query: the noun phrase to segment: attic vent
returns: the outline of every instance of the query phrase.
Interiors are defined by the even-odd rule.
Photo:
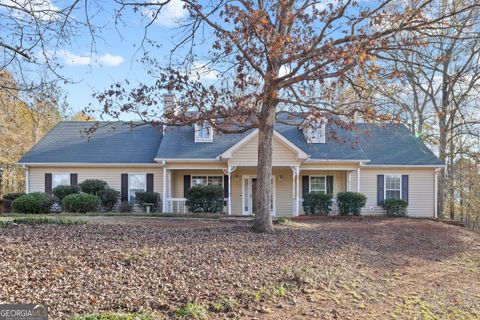
[[[211,126],[208,122],[204,122],[195,124],[195,142],[212,142],[213,140],[213,130]]]

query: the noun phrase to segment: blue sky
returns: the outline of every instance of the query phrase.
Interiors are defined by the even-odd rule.
[[[145,22],[140,14],[127,11],[124,19],[128,24],[115,28],[112,3],[106,2],[95,17],[94,25],[103,25],[95,42],[95,50],[91,55],[91,47],[92,41],[90,35],[84,29],[81,35],[72,38],[72,42],[69,46],[57,49],[56,56],[59,62],[63,65],[61,73],[73,82],[62,85],[65,92],[68,104],[73,113],[80,111],[91,103],[98,108],[102,107],[92,95],[95,92],[100,92],[108,88],[112,83],[128,79],[131,84],[152,81],[145,71],[144,65],[138,61],[143,57],[143,50],[139,49],[144,30],[143,26]],[[178,36],[179,31],[176,27],[175,20],[186,14],[179,1],[174,1],[162,14],[149,29],[149,36],[159,41],[160,48],[154,48],[146,46],[159,60],[167,62],[168,55],[173,42],[172,37]]]

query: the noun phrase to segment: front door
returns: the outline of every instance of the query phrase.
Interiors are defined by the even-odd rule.
[[[255,214],[257,210],[256,209],[256,204],[254,200],[254,196],[256,195],[257,187],[257,176],[243,176],[243,214],[248,215]],[[272,190],[271,207],[272,215],[275,215],[275,175],[272,178]]]

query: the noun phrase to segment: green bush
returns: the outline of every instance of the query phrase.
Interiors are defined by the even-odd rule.
[[[158,206],[159,193],[149,192],[136,192],[135,194],[137,202],[142,208],[145,208],[144,204],[149,203],[153,204],[153,208],[151,209],[155,210]]]
[[[65,197],[71,194],[77,194],[81,192],[80,187],[77,185],[59,185],[52,190],[52,194],[56,197],[57,197],[60,202],[61,203]]]
[[[91,194],[83,193],[73,194],[66,196],[63,200],[63,206],[66,211],[80,213],[95,212],[100,204],[100,199],[96,196]]]
[[[365,207],[367,199],[365,195],[361,193],[355,192],[342,192],[337,194],[337,200],[339,211],[341,215],[347,215],[351,214],[356,215],[360,215],[361,208]]]
[[[18,213],[34,214],[43,213],[49,213],[53,204],[53,200],[52,196],[44,193],[38,192],[33,192],[35,193],[26,194],[17,198],[12,202],[12,206],[13,212]]]
[[[132,210],[133,209],[131,204],[127,201],[123,201],[120,203],[119,210],[121,212],[131,212]]]
[[[407,209],[408,205],[407,201],[400,199],[386,199],[383,204],[382,207],[384,208],[386,216],[402,216],[402,217],[407,215]]]
[[[79,184],[79,185],[82,191],[82,192],[97,196],[98,196],[101,191],[105,190],[108,186],[107,182],[97,179],[88,179]]]
[[[178,309],[177,308],[176,315],[180,318],[187,318],[191,319],[204,320],[208,319],[209,315],[207,308],[199,304],[193,303],[188,303],[182,307]]]
[[[13,209],[12,208],[11,206],[13,201],[14,200],[26,194],[24,193],[8,193],[4,195],[3,196],[3,200],[1,203],[1,212],[9,212]]]
[[[186,205],[192,213],[197,213],[201,212],[208,213],[217,213],[223,211],[224,196],[224,192],[223,187],[219,186],[211,186],[198,185],[190,188],[186,195]]]
[[[118,202],[119,192],[113,189],[107,187],[107,188],[103,190],[99,193],[99,197],[101,202],[101,204],[105,210],[106,211],[112,211],[117,202]]]
[[[331,208],[333,195],[331,194],[327,194],[319,192],[308,192],[303,198],[303,208],[306,215],[327,215],[331,212]]]

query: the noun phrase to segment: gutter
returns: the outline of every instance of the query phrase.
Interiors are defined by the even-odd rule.
[[[444,168],[447,166],[445,165],[378,165],[372,164],[374,165],[365,164],[361,164],[362,167],[373,168]]]

